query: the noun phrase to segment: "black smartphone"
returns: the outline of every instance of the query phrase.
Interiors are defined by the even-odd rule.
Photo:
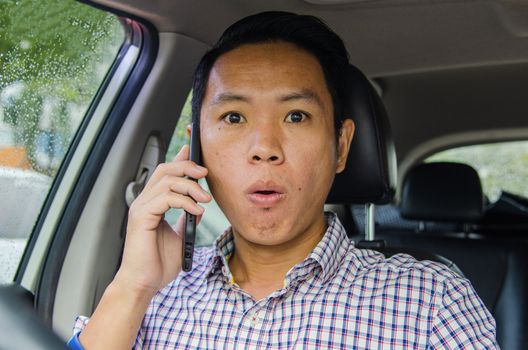
[[[187,272],[191,271],[193,258],[196,230],[196,215],[185,212],[186,217],[185,220],[184,232],[182,246],[182,267],[183,271]],[[195,123],[192,123],[190,133],[190,150],[189,159],[195,163],[200,165],[200,142],[199,125]]]

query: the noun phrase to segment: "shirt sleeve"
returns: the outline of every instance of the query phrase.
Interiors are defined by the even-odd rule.
[[[78,316],[75,320],[73,330],[73,334],[78,334],[84,330],[89,321],[89,318],[85,316]]]
[[[83,346],[81,344],[79,340],[79,334],[81,333],[77,333],[71,337],[67,344],[68,349],[73,350],[85,350]]]
[[[69,340],[67,343],[67,347],[71,350],[84,350],[84,349],[79,340],[79,336],[81,332],[86,326],[89,320],[89,318],[84,316],[78,316],[75,320],[73,330],[73,335]]]
[[[447,281],[442,300],[442,305],[437,314],[433,322],[433,326],[428,349],[434,350],[461,349],[489,349],[499,349],[496,339],[496,326],[495,321],[490,313],[477,294],[469,281],[466,279],[456,277]]]

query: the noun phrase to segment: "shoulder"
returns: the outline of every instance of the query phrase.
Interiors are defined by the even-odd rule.
[[[377,251],[366,249],[362,249],[352,248],[352,259],[358,268],[358,275],[371,273],[378,271],[384,271],[396,276],[412,274],[413,275],[433,278],[437,281],[443,283],[452,279],[463,279],[459,275],[444,265],[438,262],[427,260],[417,260],[412,256],[407,254],[401,253],[388,257]]]
[[[443,295],[451,285],[470,284],[466,279],[460,276],[441,263],[425,260],[420,261],[407,254],[398,254],[388,257],[379,252],[373,250],[352,248],[347,257],[348,264],[345,264],[345,271],[341,270],[341,277],[347,279],[346,284],[365,286],[371,286],[378,290],[390,290],[397,294],[417,291],[433,298],[432,303],[440,303]]]
[[[379,252],[371,250],[353,248],[350,257],[350,264],[356,264],[356,275],[351,278],[352,284],[360,286],[358,294],[367,303],[378,302],[384,306],[385,300],[390,300],[394,309],[404,312],[417,319],[425,315],[429,333],[429,341],[432,349],[444,349],[446,344],[456,344],[455,348],[463,348],[468,344],[472,344],[474,348],[496,349],[495,330],[495,321],[477,294],[470,281],[456,273],[443,264],[427,260],[420,261],[407,254],[397,254],[387,258]]]
[[[458,297],[457,292],[469,295],[475,294],[468,280],[460,276],[441,263],[426,260],[420,261],[407,254],[398,254],[388,257],[379,252],[373,250],[352,248],[347,255],[348,264],[344,264],[334,279],[332,288],[353,296],[368,303],[382,303],[390,299],[396,309],[405,308],[411,304],[420,309],[424,314],[433,315],[445,306],[447,298]]]

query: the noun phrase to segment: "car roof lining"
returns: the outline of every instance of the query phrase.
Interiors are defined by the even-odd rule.
[[[239,0],[212,1],[202,0],[187,2],[165,0],[155,1],[127,0],[93,0],[94,3],[144,18],[149,21],[161,32],[172,32],[192,38],[209,46],[213,44],[226,27],[238,19],[250,14],[271,9],[307,13],[321,17],[343,38],[350,53],[350,61],[383,87],[383,97],[393,127],[398,159],[403,162],[411,150],[429,140],[468,131],[485,132],[496,129],[526,128],[528,123],[524,113],[524,92],[528,90],[528,2],[521,0],[386,0],[382,1],[374,0],[334,5],[316,5],[300,0],[255,0],[250,2]]]
[[[526,115],[526,91],[528,91],[528,63],[477,67],[394,76],[381,80],[384,87],[384,102],[389,112],[399,160],[401,160],[418,145],[422,144],[429,140],[456,133],[472,131],[477,132],[487,132],[489,137],[501,138],[499,134],[489,133],[493,130],[520,128],[528,128],[528,119]]]
[[[249,2],[239,0],[217,1],[213,2],[201,0],[190,2],[168,1],[114,0],[96,0],[92,2],[142,17],[149,21],[161,32],[176,32],[212,45],[227,26],[243,16],[266,10],[273,9],[313,14],[322,18],[343,38],[350,53],[352,63],[359,67],[369,76],[384,76],[411,72],[444,69],[469,65],[484,65],[528,61],[528,45],[522,45],[528,36],[528,6],[520,0],[488,0],[428,1],[406,0],[368,1],[339,5],[316,5],[297,0],[257,0]]]

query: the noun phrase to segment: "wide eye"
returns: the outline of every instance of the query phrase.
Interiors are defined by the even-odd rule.
[[[285,119],[285,122],[294,123],[298,123],[304,121],[307,117],[305,113],[298,111],[293,111],[288,114]]]
[[[241,115],[239,113],[233,112],[229,112],[231,113],[227,113],[223,118],[226,123],[231,124],[237,124],[245,122],[245,118]]]

